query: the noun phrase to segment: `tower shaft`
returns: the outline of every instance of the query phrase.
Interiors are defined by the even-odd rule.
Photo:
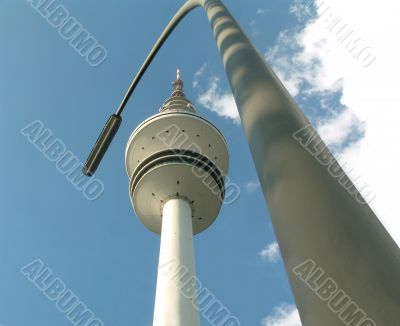
[[[192,212],[190,205],[186,200],[179,198],[175,198],[167,201],[163,208],[161,239],[155,305],[153,322],[153,326],[199,326],[199,314],[192,300],[193,295],[188,294],[185,283],[186,281],[190,282],[190,291],[194,291],[193,282],[195,282],[195,267],[193,245]]]
[[[183,90],[183,82],[178,71],[171,96],[164,102],[159,113],[145,120],[134,130],[128,142],[125,155],[126,167],[129,178],[129,189],[131,200],[136,214],[146,227],[161,236],[159,264],[153,322],[153,326],[199,326],[199,315],[197,303],[195,268],[193,249],[193,235],[201,232],[211,225],[218,215],[225,195],[225,176],[228,169],[229,159],[227,143],[220,131],[208,121],[197,114],[193,105],[185,96]]]

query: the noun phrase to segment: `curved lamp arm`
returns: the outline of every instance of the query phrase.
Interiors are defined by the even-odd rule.
[[[121,112],[142,76],[164,42],[179,22],[189,11],[198,6],[203,6],[210,22],[231,87],[269,211],[303,326],[317,325],[338,326],[338,318],[355,323],[353,318],[361,318],[357,325],[367,326],[378,325],[392,325],[397,318],[400,305],[400,282],[396,281],[400,273],[400,255],[398,247],[365,201],[329,151],[302,112],[269,66],[251,43],[229,12],[219,0],[189,0],[182,7],[168,25],[146,59],[129,88],[116,113],[110,117],[89,157],[83,172],[89,176],[94,172],[118,128],[121,121]],[[361,309],[357,314],[351,310],[335,311],[328,305],[326,295],[333,294],[334,287],[349,297],[352,309]],[[322,292],[318,291],[318,287],[325,279],[332,280]],[[317,279],[313,279],[318,273],[323,275]]]
[[[146,58],[143,64],[134,78],[120,104],[115,114],[111,115],[105,125],[89,155],[89,156],[83,168],[83,173],[88,176],[92,176],[98,167],[104,155],[118,130],[122,120],[121,115],[134,90],[161,47],[175,28],[184,17],[193,9],[204,4],[204,0],[189,0],[181,7],[171,20],[162,33]]]
[[[204,3],[204,1],[194,0],[189,0],[181,7],[171,20],[162,33],[145,60],[132,82],[127,91],[116,112],[116,115],[120,115],[137,85],[162,46],[169,36],[180,22],[190,11]]]

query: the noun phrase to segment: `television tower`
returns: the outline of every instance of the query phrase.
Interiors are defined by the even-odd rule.
[[[129,194],[136,214],[144,225],[153,232],[161,235],[159,263],[156,291],[153,326],[199,326],[199,314],[194,301],[183,295],[180,282],[180,277],[175,274],[180,270],[185,270],[185,280],[195,276],[195,264],[193,248],[193,235],[204,230],[213,223],[219,213],[225,193],[224,178],[228,169],[229,158],[227,144],[221,132],[207,120],[199,116],[191,102],[183,94],[183,85],[178,68],[176,79],[173,83],[173,92],[160,108],[160,112],[141,123],[133,132],[128,141],[125,154],[126,169],[129,177]],[[172,263],[176,268],[163,267]]]

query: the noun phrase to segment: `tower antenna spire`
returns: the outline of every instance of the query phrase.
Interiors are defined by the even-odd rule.
[[[183,90],[183,82],[181,79],[181,72],[179,68],[177,68],[176,73],[176,80],[172,82],[173,86],[173,91],[171,95],[171,97],[183,97],[185,96]]]

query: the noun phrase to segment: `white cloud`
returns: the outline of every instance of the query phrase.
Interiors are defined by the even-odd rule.
[[[278,244],[276,241],[269,244],[263,249],[259,252],[259,254],[262,258],[267,260],[272,263],[274,263],[278,261],[280,257],[280,253]]]
[[[339,145],[344,142],[350,133],[355,130],[360,133],[364,133],[364,125],[354,113],[353,111],[347,109],[339,114],[335,117],[327,120],[321,120],[318,125],[317,128],[320,135],[328,146],[333,145]]]
[[[205,63],[195,72],[192,86],[200,93],[197,99],[198,103],[207,109],[216,113],[220,116],[226,118],[231,119],[235,124],[240,125],[240,119],[237,107],[231,91],[225,91],[221,89],[221,82],[219,78],[215,76],[208,77],[208,82],[206,87],[201,86],[201,80],[204,76],[209,64]]]
[[[260,30],[257,23],[256,19],[252,19],[254,20],[251,20],[249,24],[250,28],[250,32],[253,37],[257,37],[261,35]]]
[[[311,8],[303,5],[306,2],[303,0],[294,0],[292,4],[291,4],[289,8],[289,12],[294,15],[295,15],[298,20],[301,21],[309,17],[311,13]]]
[[[220,79],[216,77],[211,77],[209,82],[208,89],[200,94],[198,98],[199,103],[206,108],[212,111],[225,118],[231,119],[235,124],[240,125],[240,120],[238,110],[232,94],[230,91],[222,91],[220,85]]]
[[[256,14],[259,15],[264,15],[266,11],[264,10],[266,9],[259,8],[258,10],[257,8]]]
[[[299,95],[300,89],[306,85],[309,87],[302,92],[308,95],[330,91],[338,91],[342,86],[342,81],[339,74],[329,74],[325,71],[326,67],[321,61],[321,59],[327,60],[328,54],[332,51],[325,39],[320,36],[321,31],[312,29],[308,26],[303,30],[287,30],[280,32],[276,45],[268,50],[265,56],[267,61],[273,64],[274,70],[285,85],[293,97]],[[314,37],[318,40],[314,42]]]
[[[193,88],[194,88],[198,87],[199,83],[199,80],[203,75],[205,71],[209,64],[205,63],[195,72],[194,77],[194,79],[192,84]]]
[[[263,319],[260,326],[302,326],[300,319],[297,309],[295,305],[291,305],[284,303],[273,308],[272,314]]]
[[[248,193],[249,191],[250,193],[255,191],[260,188],[260,183],[257,181],[250,181],[246,183],[245,187]]]
[[[400,96],[398,78],[400,71],[398,55],[399,46],[397,41],[400,22],[397,18],[400,7],[400,2],[386,0],[380,1],[379,6],[374,2],[337,0],[327,9],[326,0],[315,0],[320,7],[316,10],[321,14],[324,10],[329,13],[319,19],[310,20],[305,24],[300,24],[296,31],[286,31],[281,33],[275,46],[266,53],[267,57],[290,92],[300,100],[308,96],[316,96],[321,102],[327,93],[338,92],[340,104],[344,107],[344,111],[328,119],[321,120],[318,114],[308,114],[309,118],[317,118],[317,126],[323,139],[331,145],[342,143],[352,131],[357,130],[362,132],[361,138],[341,148],[336,154],[341,156],[371,187],[377,197],[369,204],[399,245],[400,243],[400,220],[398,216],[398,184],[400,184],[400,175],[396,172],[400,163],[400,152],[398,127],[400,123]],[[340,42],[334,32],[326,27],[336,18],[340,18],[364,44],[369,45],[378,59],[366,68],[360,60],[346,48],[345,42]],[[299,16],[301,8],[297,7],[291,11]]]
[[[257,37],[261,35],[262,33],[258,26],[257,21],[259,17],[259,16],[263,16],[265,15],[267,11],[265,9],[259,8],[258,8],[256,12],[257,17],[256,18],[251,20],[249,24],[250,28],[250,32],[253,37]]]

